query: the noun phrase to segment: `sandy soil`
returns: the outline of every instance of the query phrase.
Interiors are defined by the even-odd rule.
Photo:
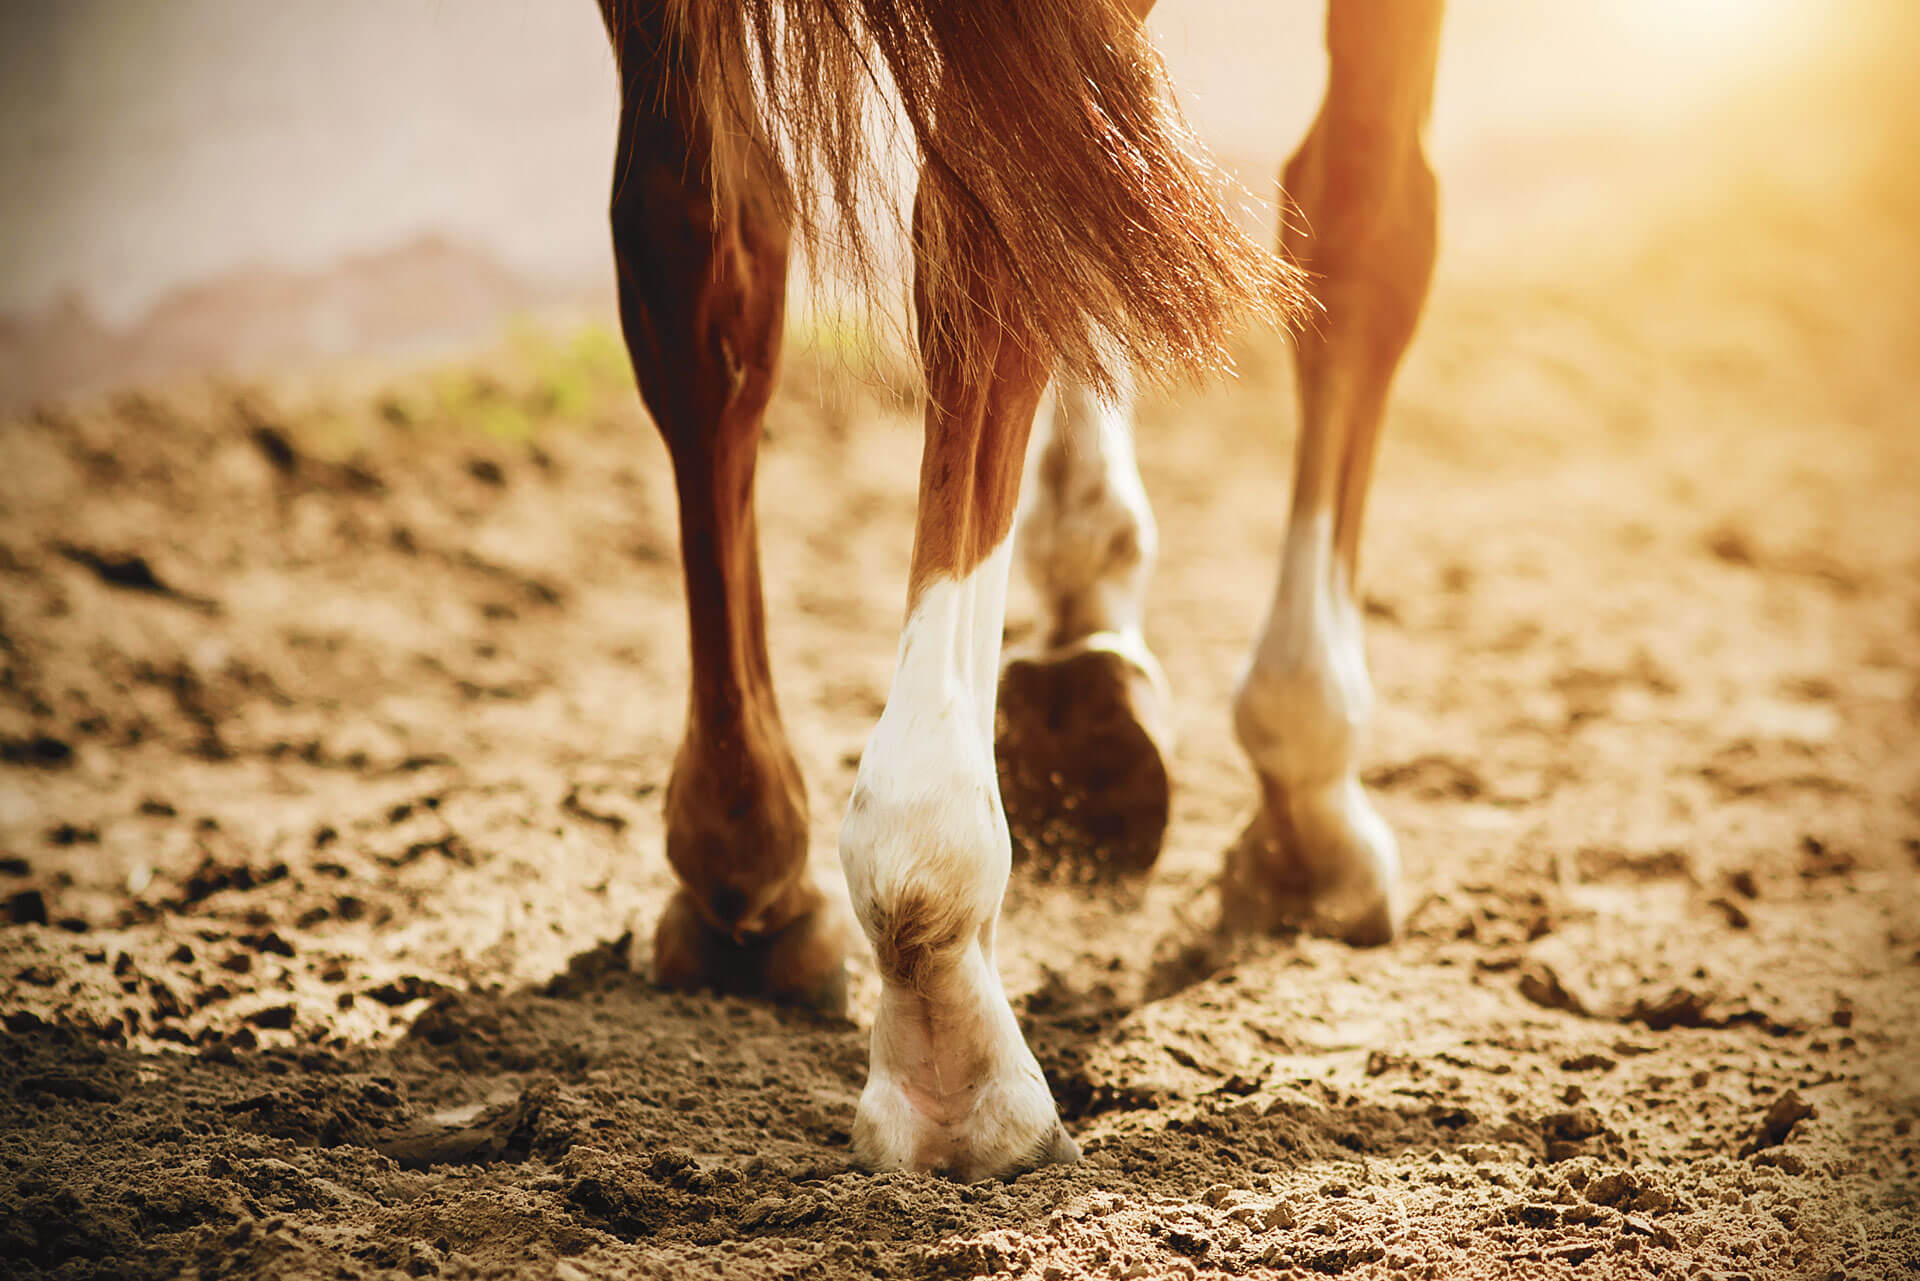
[[[1920,1112],[1920,623],[1919,224],[1912,131],[1864,90],[1831,106],[1856,131],[1774,135],[1696,200],[1654,216],[1626,201],[1596,206],[1597,235],[1452,263],[1403,381],[1371,509],[1367,610],[1380,711],[1369,778],[1404,842],[1416,905],[1407,939],[1387,951],[1213,935],[1213,875],[1251,800],[1224,714],[1234,670],[1272,584],[1290,449],[1284,352],[1253,343],[1239,383],[1146,405],[1139,448],[1166,545],[1148,630],[1179,695],[1176,813],[1161,865],[1141,884],[1087,890],[1016,875],[1002,932],[1006,983],[1087,1160],[991,1186],[850,1171],[846,1151],[876,983],[860,959],[851,1022],[656,990],[625,959],[668,893],[657,811],[684,708],[685,659],[670,479],[607,336],[520,340],[455,367],[168,390],[36,413],[0,428],[0,1010],[0,1255],[15,1274],[76,1277],[1205,1276],[1901,1276],[1920,1266],[1915,1121]],[[884,698],[902,599],[917,436],[911,395],[843,377],[852,357],[824,341],[790,363],[761,474],[775,666],[813,804],[822,879],[857,755]]]

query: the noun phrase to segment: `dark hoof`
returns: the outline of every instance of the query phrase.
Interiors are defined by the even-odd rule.
[[[1163,691],[1149,654],[1129,654],[1119,636],[1096,636],[1042,656],[1010,658],[1001,675],[996,722],[996,753],[1001,794],[1012,834],[1014,860],[1045,871],[1068,869],[1085,876],[1123,876],[1147,871],[1159,856],[1170,812],[1170,779],[1162,747],[1168,742]]]
[[[772,934],[740,940],[716,928],[699,911],[686,889],[678,889],[656,925],[653,941],[653,978],[664,988],[687,991],[700,990],[762,998],[839,1015],[846,1014],[848,998],[845,958],[850,932],[832,905],[814,893],[818,904]]]

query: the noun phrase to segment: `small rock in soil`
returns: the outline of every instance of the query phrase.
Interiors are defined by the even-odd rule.
[[[243,935],[239,940],[242,944],[259,952],[290,958],[294,955],[294,949],[291,943],[274,931]]]
[[[274,1030],[284,1030],[292,1027],[295,1015],[294,1007],[288,1003],[257,1010],[246,1016],[248,1022],[259,1028]]]
[[[7,738],[0,741],[0,762],[49,769],[57,769],[72,765],[75,754],[70,744],[50,735],[41,734],[26,738]]]
[[[448,991],[443,985],[422,979],[413,975],[407,975],[364,991],[365,995],[385,1006],[396,1007],[418,999],[435,996]]]
[[[1816,1109],[1794,1090],[1789,1090],[1774,1102],[1741,1149],[1740,1155],[1746,1157],[1783,1143],[1800,1121],[1816,1115]]]
[[[1518,984],[1521,995],[1531,1002],[1544,1008],[1557,1009],[1584,1016],[1590,1012],[1586,1003],[1567,988],[1552,967],[1544,964],[1536,964],[1523,973]]]
[[[45,901],[42,892],[36,889],[22,891],[10,896],[7,902],[8,919],[14,925],[36,924],[46,925],[48,918]]]
[[[1751,922],[1749,914],[1730,898],[1719,896],[1708,901],[1710,906],[1722,913],[1730,928],[1738,930],[1749,929]]]
[[[1626,1017],[1627,1021],[1644,1023],[1650,1030],[1663,1031],[1675,1027],[1699,1028],[1709,1024],[1707,1013],[1712,999],[1688,988],[1676,987],[1659,1000],[1650,1002],[1643,998],[1637,1001]]]

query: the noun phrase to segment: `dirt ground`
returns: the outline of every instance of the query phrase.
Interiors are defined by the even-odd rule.
[[[1252,784],[1226,724],[1232,677],[1273,584],[1291,437],[1285,351],[1252,340],[1237,384],[1162,396],[1143,407],[1139,451],[1165,544],[1148,626],[1178,696],[1177,803],[1164,858],[1145,882],[1089,890],[1016,874],[1000,938],[1006,983],[1086,1160],[983,1186],[850,1170],[847,1148],[877,981],[856,957],[851,1022],[656,989],[626,959],[668,894],[658,802],[684,714],[686,660],[670,477],[608,334],[526,335],[456,365],[170,388],[37,412],[0,427],[0,1009],[0,1257],[13,1275],[75,1277],[1182,1277],[1236,1275],[1892,1277],[1920,1268],[1920,1045],[1920,249],[1912,119],[1885,110],[1889,85],[1842,75],[1734,154],[1692,154],[1668,176],[1596,169],[1585,227],[1450,259],[1402,382],[1370,511],[1366,609],[1379,710],[1368,778],[1404,846],[1415,905],[1406,939],[1385,950],[1213,934],[1218,858],[1249,813]],[[812,792],[818,874],[837,884],[833,837],[859,752],[885,697],[903,595],[917,438],[913,401],[825,331],[789,362],[760,476],[771,624],[785,715]]]

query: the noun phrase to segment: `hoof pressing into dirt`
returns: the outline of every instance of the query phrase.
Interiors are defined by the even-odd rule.
[[[1145,872],[1157,860],[1169,817],[1171,788],[1164,752],[1170,745],[1164,684],[1154,659],[1140,646],[1114,634],[1100,634],[1044,655],[1010,658],[1001,675],[996,724],[996,753],[1001,793],[1013,839],[1015,860],[1043,870],[1069,868],[1092,875],[1118,876]]]
[[[1394,940],[1404,916],[1398,904],[1398,861],[1393,836],[1362,796],[1348,795],[1329,805],[1293,806],[1295,817],[1283,826],[1273,820],[1267,806],[1256,814],[1225,854],[1221,878],[1221,924],[1232,932],[1300,931],[1361,946],[1381,946]]]
[[[855,1162],[868,1170],[902,1170],[943,1175],[958,1182],[1009,1179],[1046,1165],[1076,1163],[1082,1153],[1059,1119],[1036,1067],[983,1089],[976,1108],[962,1118],[944,1120],[916,1105],[916,1090],[907,1082],[876,1074],[863,1094],[852,1137]]]
[[[771,935],[739,941],[714,927],[700,913],[684,889],[677,892],[664,911],[653,935],[652,974],[659,986],[679,990],[711,990],[725,994],[760,997],[840,1015],[846,1014],[848,997],[844,959],[851,932],[838,912],[826,900]]]

